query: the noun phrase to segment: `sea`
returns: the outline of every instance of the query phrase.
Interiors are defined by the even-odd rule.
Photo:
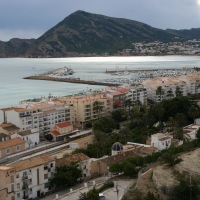
[[[69,67],[75,72],[72,77],[78,78],[86,80],[101,81],[105,79],[113,78],[113,76],[104,72],[107,70],[129,70],[168,69],[174,69],[189,68],[200,67],[200,57],[196,56],[135,56],[131,57],[88,57],[66,58],[0,58],[0,108],[17,105],[21,101],[29,99],[51,96],[65,96],[93,90],[100,90],[104,88],[103,86],[97,86],[81,84],[77,84],[48,81],[23,79],[24,77],[43,73],[58,68]],[[135,72],[128,75],[130,78],[136,76]]]

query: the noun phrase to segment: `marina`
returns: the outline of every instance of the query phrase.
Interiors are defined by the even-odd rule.
[[[54,58],[40,58],[36,59],[32,58],[10,58],[0,59],[0,71],[1,69],[0,78],[0,90],[1,94],[0,99],[0,107],[10,106],[15,105],[19,102],[25,99],[41,98],[50,94],[54,96],[60,96],[73,95],[85,91],[96,90],[105,88],[105,85],[90,85],[70,82],[48,81],[39,80],[23,79],[25,77],[33,76],[58,69],[66,66],[74,71],[74,75],[68,75],[67,78],[79,78],[86,81],[109,82],[113,84],[115,80],[121,84],[128,82],[132,78],[131,82],[137,82],[139,77],[139,70],[145,71],[171,69],[178,69],[200,67],[200,60],[198,56],[140,56],[138,57],[100,57]],[[127,70],[133,70],[134,72],[124,76],[112,75],[108,73],[105,73],[106,69],[111,71],[116,71],[116,65],[120,69],[124,70],[127,65]]]

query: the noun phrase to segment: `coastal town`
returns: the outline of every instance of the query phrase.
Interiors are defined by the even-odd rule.
[[[66,199],[75,192],[81,193],[72,189],[61,197],[54,193],[56,186],[52,184],[52,180],[56,180],[58,169],[76,162],[81,172],[80,180],[84,183],[83,188],[88,188],[92,179],[95,187],[97,178],[102,177],[106,180],[123,175],[125,171],[112,170],[112,166],[123,162],[128,158],[145,158],[174,146],[178,147],[184,144],[185,141],[191,142],[197,140],[197,133],[200,127],[200,116],[197,111],[197,107],[190,106],[194,110],[191,115],[192,123],[185,125],[185,121],[181,122],[184,126],[181,131],[183,136],[175,136],[175,126],[168,122],[161,124],[163,108],[159,107],[158,120],[153,126],[157,133],[148,134],[144,143],[140,142],[133,138],[128,138],[128,129],[124,133],[125,124],[131,122],[137,125],[141,112],[151,108],[152,105],[160,105],[164,100],[169,101],[177,98],[192,97],[200,93],[200,75],[197,69],[185,69],[175,70],[154,70],[138,71],[138,83],[109,85],[102,89],[98,90],[90,90],[84,93],[60,97],[54,97],[50,95],[45,98],[36,98],[22,101],[16,106],[6,107],[0,109],[0,173],[1,177],[0,188],[0,199],[3,200],[44,198],[50,194],[54,195],[54,199]],[[126,138],[123,144],[116,140],[110,147],[110,152],[104,153],[97,150],[94,157],[90,157],[85,153],[87,148],[96,143],[98,132],[102,127],[96,128],[99,121],[106,119],[108,120],[102,124],[106,127],[110,117],[120,124],[106,132],[104,138],[109,137],[119,137],[121,131]],[[153,174],[153,183],[156,189],[161,193],[164,186],[166,186],[166,181],[162,181],[162,175],[165,175],[168,183],[167,188],[178,184],[175,178],[170,179],[173,173],[170,169],[164,172],[163,166],[157,167],[148,167],[147,174]],[[175,170],[179,173],[190,173],[194,178],[199,172],[199,163],[194,164],[193,168],[189,167],[187,161],[199,154],[198,149],[182,162],[176,166]],[[73,70],[66,67],[39,75],[42,81],[44,77],[63,79],[74,73]],[[141,171],[137,181],[141,181],[142,178]],[[122,197],[128,189],[128,184],[123,193]],[[155,128],[163,126],[162,130]],[[194,101],[199,105],[198,99]],[[115,118],[113,113],[117,113]],[[122,120],[117,119],[121,116]],[[77,150],[84,150],[80,152]]]
[[[166,43],[159,41],[149,42],[142,42],[132,43],[132,48],[127,49],[123,49],[119,54],[124,55],[167,55],[200,55],[200,41],[195,39],[191,40],[175,42],[172,42]]]

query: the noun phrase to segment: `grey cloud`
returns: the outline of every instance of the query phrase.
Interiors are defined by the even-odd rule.
[[[102,14],[115,17],[126,18],[140,21],[159,28],[174,28],[179,29],[200,27],[200,6],[197,6],[196,0],[123,0],[125,1],[117,0],[68,0],[17,0],[1,0],[0,13],[0,30],[2,34],[1,37],[3,37],[3,30],[17,30],[22,30],[27,31],[27,36],[31,32],[43,33],[73,12],[77,10],[83,10],[94,13]],[[39,37],[36,33],[34,37]],[[1,41],[4,38],[0,38]]]

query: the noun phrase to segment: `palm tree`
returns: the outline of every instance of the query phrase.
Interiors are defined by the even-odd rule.
[[[198,117],[200,113],[198,108],[194,105],[193,105],[189,108],[188,112],[189,116],[193,119],[193,122],[197,116]]]
[[[159,101],[162,101],[162,95],[164,95],[164,89],[163,91],[162,86],[158,86],[156,90],[156,95],[160,96],[159,97]]]
[[[184,96],[183,95],[183,93],[180,87],[178,85],[175,90],[176,97]]]
[[[97,117],[99,120],[99,117],[103,109],[102,102],[99,101],[95,101],[93,104],[93,112],[96,113],[97,113]]]
[[[171,89],[167,91],[167,98],[168,96],[170,100],[173,96],[174,98],[174,95],[172,89]]]
[[[130,116],[130,114],[132,102],[130,99],[127,99],[125,102],[125,107],[128,107],[129,118]],[[126,109],[127,111],[127,108]]]

